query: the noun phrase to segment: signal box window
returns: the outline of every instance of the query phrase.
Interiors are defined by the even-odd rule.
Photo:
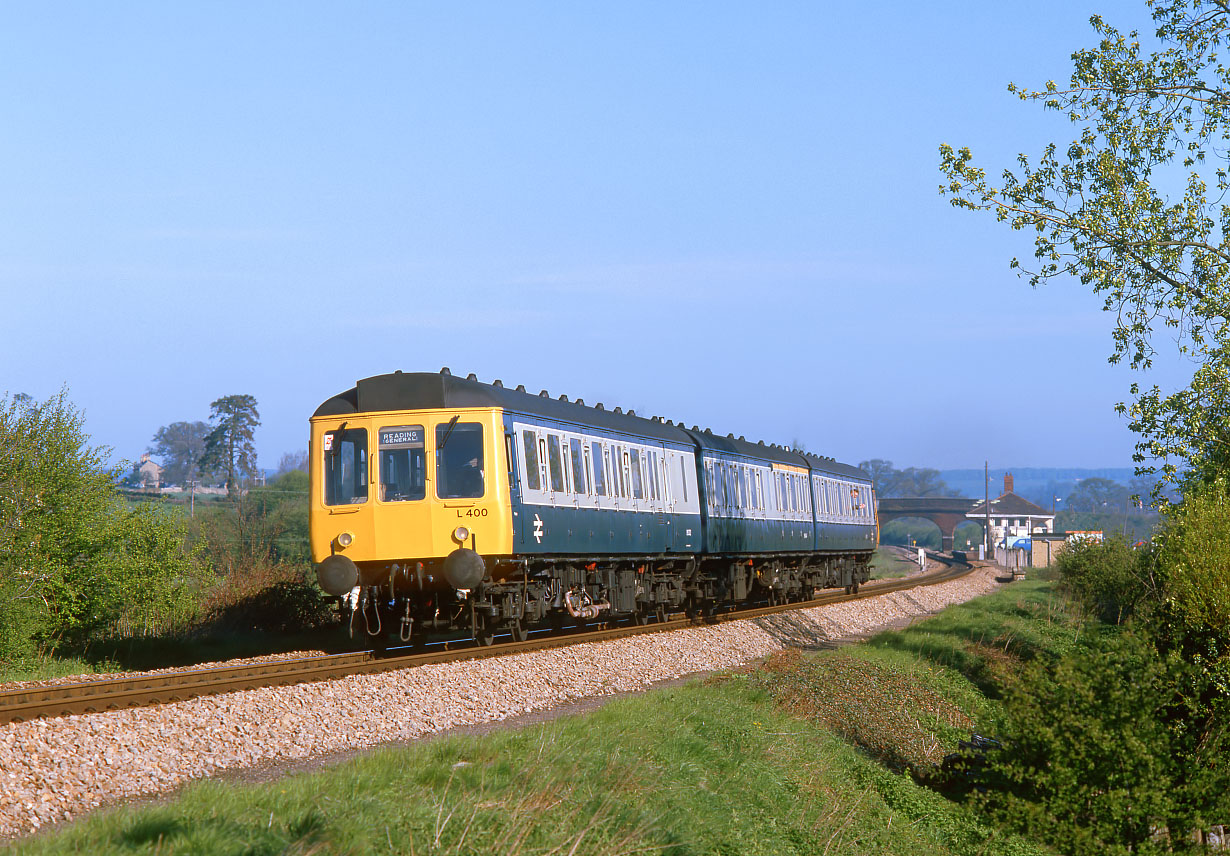
[[[442,498],[478,498],[484,496],[483,426],[479,423],[459,423],[455,421],[436,426],[436,469],[437,497]]]
[[[381,500],[387,502],[421,500],[425,498],[425,433],[422,425],[380,427],[378,436]]]
[[[368,496],[367,475],[367,429],[351,429],[328,432],[323,436],[324,461],[325,505],[346,505],[366,502]]]

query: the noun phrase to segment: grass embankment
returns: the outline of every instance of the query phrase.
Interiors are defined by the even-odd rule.
[[[880,579],[902,578],[918,570],[917,562],[901,555],[896,548],[880,546],[874,553],[871,560],[871,579]]]
[[[323,772],[292,776],[269,784],[239,785],[214,781],[193,785],[165,804],[107,811],[18,843],[22,852],[294,853],[599,854],[654,852],[673,854],[955,854],[1048,852],[980,824],[967,809],[918,784],[909,771],[925,772],[975,726],[994,729],[998,678],[1033,656],[1070,647],[1074,628],[1042,583],[1029,581],[901,631],[880,635],[866,645],[809,655],[788,651],[760,666],[610,703],[594,713],[485,736],[459,736],[377,751]]]

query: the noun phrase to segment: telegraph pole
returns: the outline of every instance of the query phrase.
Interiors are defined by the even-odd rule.
[[[984,539],[984,556],[990,556],[990,533],[989,478],[989,459],[984,462],[984,508],[985,516]]]

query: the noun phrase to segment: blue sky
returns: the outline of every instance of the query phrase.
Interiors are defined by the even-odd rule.
[[[878,456],[905,466],[1129,466],[1133,437],[1113,411],[1133,376],[1108,364],[1110,319],[1075,281],[1035,291],[1007,268],[1010,257],[1031,254],[1029,238],[953,208],[938,193],[938,144],[970,145],[992,173],[1052,139],[1066,143],[1075,129],[1006,93],[1006,85],[1068,78],[1071,52],[1092,42],[1089,14],[1149,30],[1143,2],[1089,6],[1069,0],[1020,6],[982,3],[419,3],[9,4],[0,34],[0,303],[5,332],[0,389],[45,398],[66,385],[95,441],[135,459],[161,424],[207,418],[211,400],[232,393],[254,394],[261,406],[257,445],[264,466],[306,445],[307,418],[320,401],[373,373],[449,368],[774,442],[795,442],[851,462]],[[1158,381],[1182,378],[1163,365]]]

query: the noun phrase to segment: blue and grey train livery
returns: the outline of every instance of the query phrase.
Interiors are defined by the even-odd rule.
[[[368,378],[322,404],[311,419],[311,545],[321,586],[348,606],[351,632],[381,642],[390,632],[412,641],[431,631],[468,629],[483,643],[502,630],[522,639],[533,626],[618,618],[644,622],[679,608],[695,613],[752,600],[809,599],[819,587],[856,587],[866,579],[877,536],[874,493],[869,479],[858,469],[804,453],[613,410],[477,381],[442,373],[397,373]]]

